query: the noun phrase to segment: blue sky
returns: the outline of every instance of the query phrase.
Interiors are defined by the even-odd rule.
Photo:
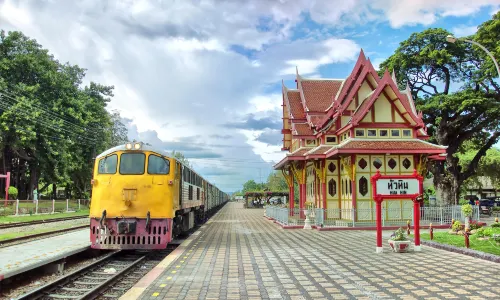
[[[350,72],[362,47],[375,66],[394,52],[398,45],[412,33],[431,27],[444,27],[458,36],[473,34],[476,26],[489,19],[500,7],[500,0],[410,0],[250,0],[199,0],[185,1],[163,0],[114,0],[48,1],[0,0],[0,29],[19,30],[38,41],[58,59],[87,68],[86,84],[92,81],[115,86],[114,95],[109,108],[120,112],[129,130],[129,137],[149,142],[165,151],[181,151],[189,158],[199,173],[226,191],[236,191],[248,179],[265,180],[273,165],[285,155],[281,150],[281,79],[290,87],[294,87],[295,65],[301,75],[344,79]]]

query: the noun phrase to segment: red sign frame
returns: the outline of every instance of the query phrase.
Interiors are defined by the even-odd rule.
[[[415,251],[420,251],[420,199],[423,193],[423,177],[414,170],[412,175],[381,175],[378,169],[377,173],[371,177],[372,191],[373,197],[376,204],[376,217],[377,239],[377,245],[376,252],[379,253],[383,252],[382,241],[382,216],[381,209],[383,200],[410,199],[413,201],[414,205],[413,209],[414,221],[415,245]],[[419,189],[418,194],[409,194],[389,195],[377,194],[377,189],[376,184],[379,179],[392,179],[396,180],[401,179],[418,179]]]

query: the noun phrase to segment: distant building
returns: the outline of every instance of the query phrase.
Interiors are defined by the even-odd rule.
[[[500,195],[500,189],[492,183],[492,181],[489,177],[481,176],[479,177],[478,178],[478,184],[470,185],[467,187],[467,191],[465,197],[475,196],[479,199],[491,198],[495,198]]]
[[[283,84],[282,90],[283,100],[283,150],[288,153],[274,168],[283,170],[290,188],[290,194],[293,195],[293,186],[289,178],[296,180],[300,187],[299,207],[304,208],[305,201],[310,201],[320,208],[375,208],[370,179],[378,170],[383,174],[411,174],[415,168],[422,173],[427,160],[445,160],[446,147],[433,144],[426,141],[428,137],[421,113],[417,112],[409,87],[399,91],[395,77],[387,72],[380,78],[370,62],[361,51],[354,68],[347,79],[328,79],[304,78],[296,72],[296,89],[289,89]],[[411,200],[384,201],[384,208],[412,208]],[[354,215],[358,221],[373,221],[373,214]],[[290,208],[295,206],[292,200]]]

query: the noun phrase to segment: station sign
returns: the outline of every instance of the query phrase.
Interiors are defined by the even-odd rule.
[[[381,179],[376,180],[376,189],[378,195],[413,195],[419,193],[419,186],[420,182],[417,178],[399,179]]]

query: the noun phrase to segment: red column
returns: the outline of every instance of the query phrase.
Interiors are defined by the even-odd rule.
[[[381,253],[383,252],[382,239],[382,218],[381,209],[382,199],[375,199],[376,205],[376,225],[377,235],[376,240],[377,244],[376,251],[377,253]]]
[[[326,208],[327,210],[327,191],[326,182],[323,182],[322,184],[321,182],[322,192],[322,198],[324,214],[324,219],[328,218],[327,217]],[[326,181],[326,177],[325,180]]]
[[[293,181],[289,188],[289,215],[292,216],[294,215],[294,186]]]
[[[305,207],[306,197],[307,196],[306,191],[306,184],[301,184],[299,185],[300,189],[299,205],[300,211],[300,218],[305,218],[304,212],[303,211]]]
[[[415,245],[414,250],[417,251],[421,251],[420,240],[420,203],[417,198],[414,201],[414,229],[415,241]]]

